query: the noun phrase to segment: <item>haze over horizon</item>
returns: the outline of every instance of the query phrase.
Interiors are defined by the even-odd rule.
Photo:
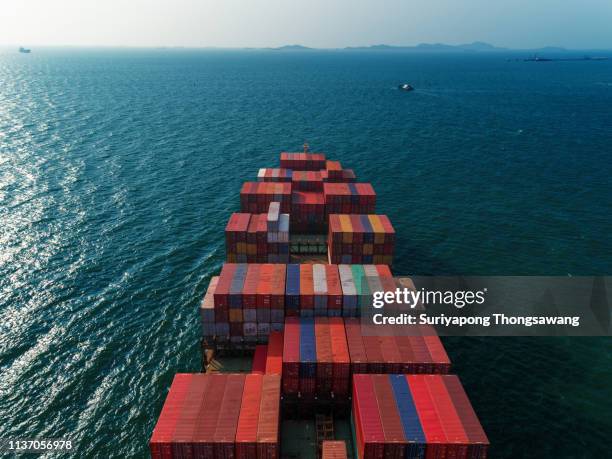
[[[569,0],[561,3],[553,0],[511,0],[492,3],[485,0],[467,0],[460,2],[449,0],[378,0],[336,0],[332,2],[319,0],[287,2],[283,0],[254,0],[247,2],[236,0],[133,0],[126,2],[107,0],[103,3],[92,0],[10,0],[0,3],[0,45],[53,46],[117,46],[152,47],[167,46],[236,48],[247,47],[275,47],[296,44],[317,48],[337,48],[383,44],[402,46],[413,46],[423,42],[455,45],[480,41],[503,47],[518,49],[540,48],[548,46],[578,49],[612,49],[612,3],[608,0]]]

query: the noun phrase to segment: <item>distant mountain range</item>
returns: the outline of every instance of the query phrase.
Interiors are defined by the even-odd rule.
[[[542,52],[564,52],[569,51],[565,48],[559,47],[547,47],[532,49],[514,49],[495,46],[484,42],[477,41],[468,44],[452,45],[440,43],[422,43],[415,46],[398,46],[382,44],[367,46],[341,48],[341,49],[353,51],[399,51],[422,52],[494,52],[517,51]],[[288,45],[275,48],[265,48],[278,51],[312,51],[317,49],[296,44],[294,45]]]

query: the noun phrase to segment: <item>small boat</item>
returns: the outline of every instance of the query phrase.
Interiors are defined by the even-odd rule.
[[[414,89],[414,87],[409,84],[405,83],[398,86],[398,89],[405,91],[413,91]]]
[[[31,49],[26,48],[22,47],[19,48],[19,53],[22,53],[27,54],[31,53]]]

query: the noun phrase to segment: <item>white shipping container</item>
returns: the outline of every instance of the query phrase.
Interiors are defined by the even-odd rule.
[[[383,291],[382,283],[381,283],[379,274],[377,269],[375,265],[364,265],[363,268],[370,292],[371,293],[379,291]]]
[[[321,264],[314,264],[312,270],[313,268],[313,272],[314,294],[317,295],[327,295],[327,286],[325,265]]]
[[[267,218],[267,230],[274,232],[278,231],[279,227],[280,206],[280,202],[270,202]]]

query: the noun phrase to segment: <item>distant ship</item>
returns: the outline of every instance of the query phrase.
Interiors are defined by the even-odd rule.
[[[414,89],[414,87],[409,84],[405,83],[398,86],[398,89],[405,91],[413,91]]]
[[[27,54],[31,53],[31,49],[26,48],[22,47],[19,48],[19,53],[23,53]]]

